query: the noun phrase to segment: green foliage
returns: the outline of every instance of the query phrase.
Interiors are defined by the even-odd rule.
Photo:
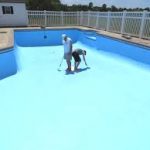
[[[94,3],[90,2],[88,8],[90,10],[94,9],[93,8],[93,4]]]
[[[59,0],[26,0],[27,4],[27,9],[30,10],[41,10],[58,11],[102,11],[100,12],[111,11],[115,12],[118,11],[125,11],[123,10],[132,11],[141,11],[145,10],[150,11],[150,7],[144,8],[146,9],[138,8],[128,8],[130,9],[124,8],[117,8],[116,6],[112,5],[111,7],[107,7],[107,5],[105,4],[100,5],[102,6],[94,6],[92,2],[91,1],[88,5],[84,5],[78,4],[79,5],[74,4],[71,6],[66,5],[68,4],[61,4],[61,1]]]
[[[52,10],[50,11],[55,10],[61,10],[61,5],[60,0],[27,0],[27,9],[32,10]]]

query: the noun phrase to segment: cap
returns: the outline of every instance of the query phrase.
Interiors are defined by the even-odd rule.
[[[63,39],[68,36],[66,34],[62,34],[62,37]]]

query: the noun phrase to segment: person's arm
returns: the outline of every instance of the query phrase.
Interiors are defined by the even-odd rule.
[[[85,56],[86,55],[82,54],[83,58],[84,61],[86,66],[87,66],[86,59],[85,60]]]
[[[64,45],[65,44],[65,40],[63,38],[62,40],[62,44]]]
[[[70,50],[72,54],[72,46],[73,48],[72,44],[72,40],[70,44]]]
[[[72,40],[68,41],[70,42],[69,47],[70,45],[69,49],[70,47],[70,54],[72,54],[72,46],[73,48],[72,44]]]

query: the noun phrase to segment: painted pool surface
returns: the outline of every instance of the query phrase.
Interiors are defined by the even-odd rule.
[[[40,33],[26,32],[15,32],[15,38],[16,44],[14,52],[18,66],[13,65],[15,71],[17,66],[18,72],[16,74],[0,80],[0,149],[3,150],[88,150],[150,150],[150,95],[149,91],[150,87],[150,77],[149,54],[148,50],[123,43],[102,37],[88,33],[87,40],[81,31],[70,30],[46,33],[45,44],[43,37],[44,31]],[[82,61],[79,72],[73,72],[68,74],[64,71],[67,65],[64,60],[60,71],[57,70],[63,55],[63,49],[60,34],[65,33],[72,37],[74,43],[73,48],[82,48],[87,50],[87,62],[90,68],[87,68]],[[117,52],[119,47],[128,53],[123,54]],[[141,54],[136,53],[136,59],[133,51],[137,51]],[[100,38],[97,44],[92,44]],[[48,47],[48,39],[51,43]],[[38,36],[31,36],[38,33]],[[54,40],[49,40],[50,36]],[[111,50],[108,49],[111,45]],[[28,37],[30,33],[30,39]],[[116,43],[120,46],[115,45]]]

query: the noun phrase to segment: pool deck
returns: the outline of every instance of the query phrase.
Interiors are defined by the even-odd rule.
[[[150,47],[150,40],[147,40],[133,37],[130,39],[128,39],[124,37],[123,38],[121,34],[114,33],[101,30],[99,30],[92,28],[80,26],[72,26],[66,27],[66,26],[64,27],[48,27],[45,29],[65,29],[63,28],[67,29],[72,28],[84,30],[88,30],[95,31],[100,34],[103,35],[118,39],[130,42],[137,44],[143,45],[149,47]],[[19,29],[28,30],[40,29],[39,30],[42,28],[38,27],[19,27],[17,28],[0,28],[0,51],[5,51],[11,48],[13,48],[14,44],[14,30],[21,30]]]

